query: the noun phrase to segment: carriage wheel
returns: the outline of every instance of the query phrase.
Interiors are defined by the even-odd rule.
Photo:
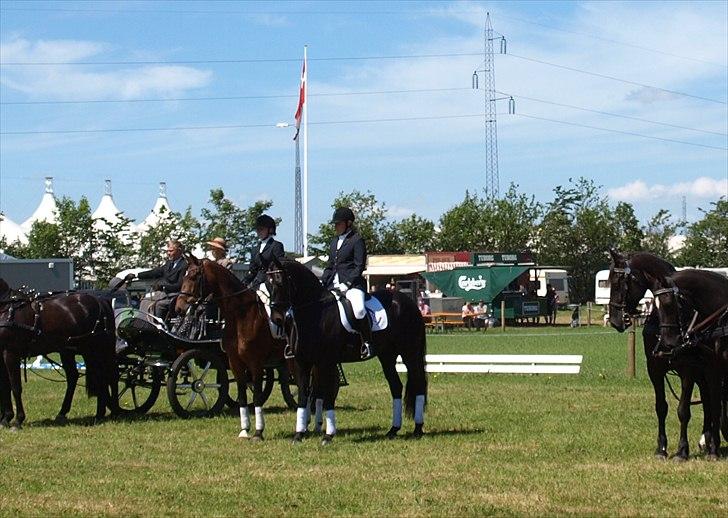
[[[272,392],[275,379],[275,373],[273,368],[265,368],[263,374],[263,383],[262,387],[264,404],[268,400]],[[231,409],[236,411],[239,407],[238,401],[237,384],[235,378],[233,377],[229,379],[230,386],[228,395],[226,401],[226,405]],[[249,382],[247,385],[248,391],[248,396],[247,401],[252,403],[252,386]]]
[[[211,351],[196,349],[192,349],[185,352],[176,359],[172,366],[170,374],[167,380],[167,393],[170,404],[173,410],[178,416],[185,418],[196,416],[208,417],[220,413],[228,397],[228,375],[226,366],[218,354]]]
[[[159,368],[144,364],[143,358],[135,355],[124,355],[119,357],[118,364],[119,371],[118,394],[119,410],[124,414],[144,414],[150,410],[156,401],[160,392],[163,374]]]
[[[285,362],[282,366],[278,367],[278,377],[282,395],[285,402],[289,409],[294,410],[297,408],[298,402],[298,388],[295,380],[291,374]]]

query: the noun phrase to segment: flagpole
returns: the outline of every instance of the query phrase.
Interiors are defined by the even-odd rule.
[[[304,71],[305,79],[304,98],[302,120],[303,118],[303,137],[304,141],[303,156],[303,254],[305,258],[309,256],[308,248],[308,104],[307,100],[309,87],[308,80],[307,49],[307,44],[304,47]]]

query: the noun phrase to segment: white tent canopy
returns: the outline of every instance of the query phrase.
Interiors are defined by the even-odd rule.
[[[137,229],[139,232],[143,232],[152,227],[156,226],[159,222],[161,220],[162,214],[168,214],[171,210],[170,206],[167,199],[166,188],[166,182],[160,182],[159,187],[159,195],[152,209],[145,219],[138,225]]]
[[[11,244],[20,241],[23,245],[28,242],[26,233],[22,228],[22,227],[4,215],[0,214],[0,238],[5,238],[6,241]]]
[[[30,231],[33,224],[38,221],[45,221],[51,223],[56,223],[57,206],[53,191],[53,177],[45,177],[45,191],[38,207],[32,215],[20,225],[24,232],[26,233]]]
[[[107,179],[105,182],[105,192],[100,201],[98,206],[92,214],[92,218],[97,219],[103,219],[112,224],[116,223],[120,220],[119,215],[122,211],[117,207],[113,199],[111,188],[111,181]],[[98,221],[94,224],[98,226],[103,225],[102,221]]]

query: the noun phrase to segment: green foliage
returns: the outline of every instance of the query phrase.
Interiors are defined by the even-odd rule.
[[[158,223],[154,226],[147,229],[141,236],[139,242],[138,260],[135,266],[146,267],[156,266],[166,259],[165,251],[167,242],[171,239],[179,240],[186,250],[191,250],[201,242],[201,226],[199,222],[191,213],[191,208],[188,207],[184,214],[178,212],[162,210],[160,214]]]
[[[668,245],[670,238],[676,234],[679,224],[672,221],[672,216],[668,210],[661,209],[650,219],[644,230],[643,249],[659,256],[669,261],[673,261],[674,259]]]
[[[680,252],[678,262],[683,265],[690,266],[713,267],[724,267],[728,265],[728,199],[722,198],[716,202],[712,203],[713,208],[709,210],[700,209],[704,217],[687,228],[685,246]]]
[[[384,230],[381,242],[382,253],[395,254],[423,254],[425,251],[432,250],[435,242],[435,227],[434,222],[425,218],[412,214],[412,215],[399,221],[389,224]]]
[[[634,212],[634,208],[631,204],[624,202],[619,202],[614,209],[613,223],[617,229],[617,240],[616,244],[618,250],[638,251],[642,249],[642,245],[644,238],[644,233]]]

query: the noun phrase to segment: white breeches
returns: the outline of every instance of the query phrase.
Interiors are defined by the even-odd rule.
[[[352,306],[353,311],[355,318],[360,319],[364,318],[366,316],[365,299],[365,294],[362,290],[355,288],[349,288],[346,292],[345,296],[350,302]]]

